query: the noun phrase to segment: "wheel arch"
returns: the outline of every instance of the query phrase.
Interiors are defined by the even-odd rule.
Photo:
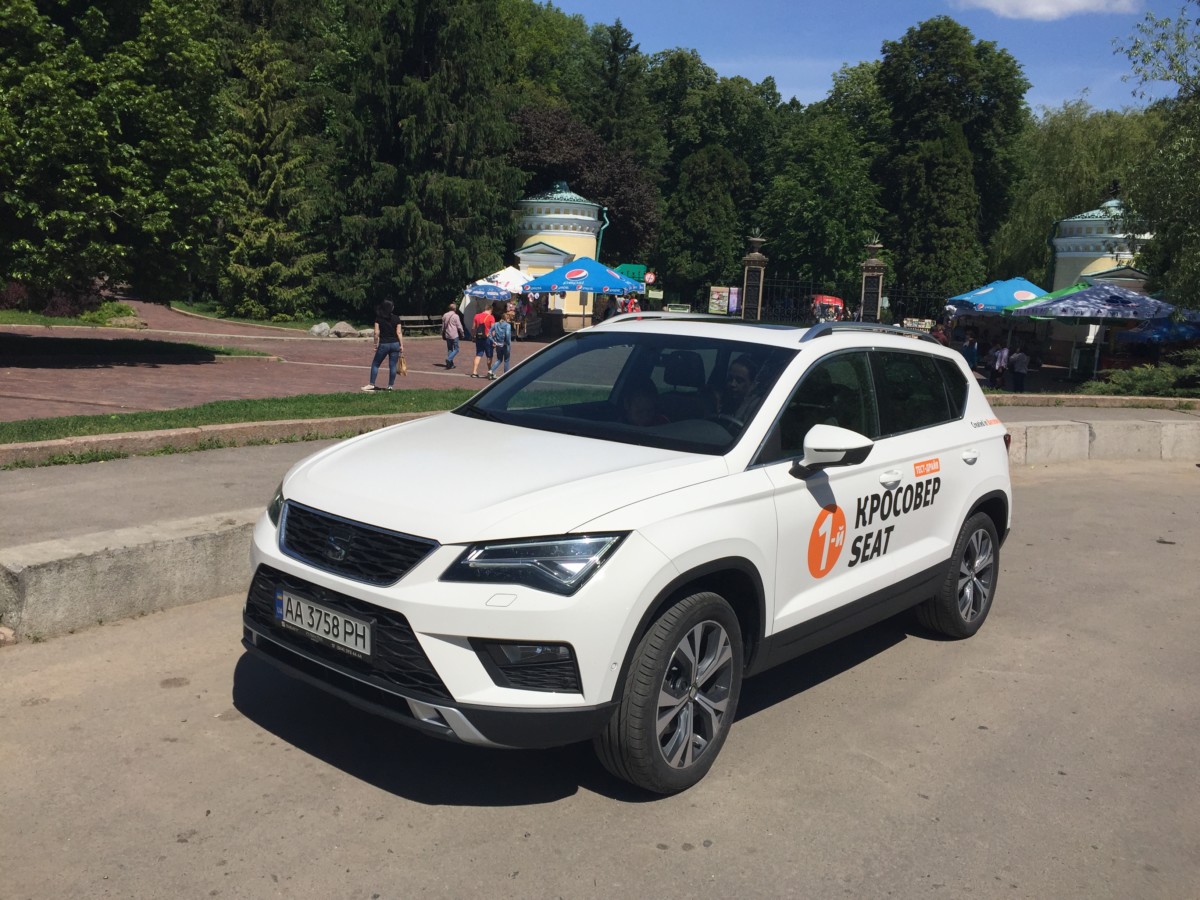
[[[729,604],[737,617],[742,633],[745,672],[752,672],[762,646],[766,618],[764,585],[758,569],[745,557],[727,557],[714,560],[681,573],[663,588],[643,613],[626,650],[613,695],[613,700],[620,700],[624,691],[624,686],[638,646],[655,621],[669,608],[687,596],[702,591],[710,591],[719,595]]]
[[[992,521],[1001,547],[1006,540],[1008,533],[1009,510],[1010,498],[1002,491],[997,490],[985,494],[975,501],[963,521],[978,513],[986,514]]]

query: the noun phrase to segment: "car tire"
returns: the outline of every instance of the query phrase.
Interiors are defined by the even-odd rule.
[[[955,544],[953,557],[944,582],[938,594],[916,608],[918,619],[924,627],[951,638],[967,638],[977,633],[989,613],[996,590],[999,570],[999,543],[994,523],[986,514],[976,513],[963,524]]]
[[[616,776],[646,790],[668,795],[692,787],[706,775],[721,749],[736,713],[744,668],[743,643],[738,619],[728,603],[716,593],[702,592],[688,596],[659,616],[639,643],[629,669],[622,700],[604,731],[593,742],[601,763]]]

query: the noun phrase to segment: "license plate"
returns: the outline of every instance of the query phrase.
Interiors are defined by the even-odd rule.
[[[277,588],[275,595],[275,616],[284,626],[307,634],[356,656],[369,656],[371,652],[371,624],[289,593]]]

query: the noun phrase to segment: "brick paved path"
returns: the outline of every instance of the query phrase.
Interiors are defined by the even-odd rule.
[[[0,420],[186,407],[211,401],[356,391],[367,382],[374,345],[370,338],[315,338],[302,331],[225,322],[193,316],[153,304],[132,302],[149,328],[142,330],[72,326],[0,326]],[[439,337],[405,338],[404,344],[410,375],[397,380],[397,389],[482,387],[486,382],[469,378],[474,346],[465,342],[452,371],[444,370],[445,344]],[[81,355],[79,339],[120,339],[247,348],[270,354],[275,358],[214,356],[181,348],[178,354],[149,345],[143,359],[115,361],[97,354]],[[536,341],[515,343],[512,355],[514,364],[543,345]],[[386,369],[381,373],[377,383],[386,385]]]

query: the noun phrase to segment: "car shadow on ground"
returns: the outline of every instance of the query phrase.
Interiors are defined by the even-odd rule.
[[[545,750],[498,750],[446,742],[361,710],[287,675],[247,652],[239,658],[232,676],[233,705],[249,720],[286,743],[374,787],[421,804],[460,806],[522,806],[553,802],[585,790],[625,803],[642,803],[662,799],[625,783],[603,769],[587,743]],[[762,712],[852,668],[912,636],[929,638],[910,615],[902,614],[745,681],[737,718],[742,719]],[[725,757],[718,764],[732,764]]]
[[[201,345],[145,339],[127,338],[104,339],[100,338],[48,337],[0,332],[0,359],[8,368],[64,369],[110,368],[120,366],[188,365],[215,362],[218,353]]]
[[[744,682],[737,715],[739,720],[761,713],[851,669],[911,637],[937,641],[938,636],[922,628],[911,611],[905,611],[874,625],[782,664]]]

